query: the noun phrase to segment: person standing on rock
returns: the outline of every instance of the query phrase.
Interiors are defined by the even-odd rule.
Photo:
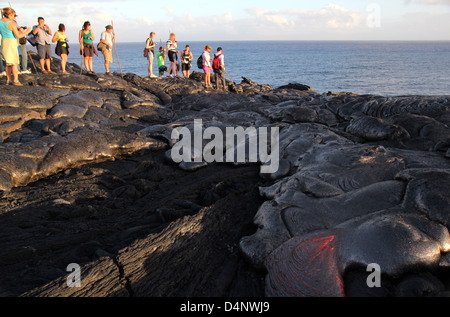
[[[225,69],[225,65],[224,56],[222,52],[222,48],[220,46],[217,50],[217,56],[216,54],[214,55],[213,66],[214,74],[215,72],[216,89],[219,89],[219,84],[222,83],[224,91],[226,91],[226,83],[224,73]]]
[[[105,30],[101,35],[101,42],[107,46],[102,50],[102,52],[104,56],[104,62],[105,70],[107,75],[112,75],[109,69],[109,65],[114,62],[113,61],[112,52],[113,44],[115,41],[115,34],[111,25],[107,25]]]
[[[190,46],[188,45],[186,45],[185,50],[181,52],[182,66],[182,70],[184,78],[187,79],[191,76],[190,75],[191,62],[193,59],[194,58],[192,53],[190,50]]]
[[[20,62],[19,74],[31,74],[31,72],[28,68],[28,53],[26,43],[27,45],[27,38],[26,36],[20,39],[19,40],[19,48],[21,57]],[[19,27],[18,31],[22,33],[25,31],[26,27]]]
[[[150,78],[154,78],[156,77],[153,73],[153,63],[155,56],[155,49],[154,49],[157,44],[158,43],[154,43],[153,40],[156,34],[154,33],[156,32],[151,32],[146,42],[146,49],[148,50],[148,54],[147,58],[149,62],[148,69],[148,74]]]
[[[169,71],[169,75],[171,76],[175,76],[175,73],[178,78],[178,70],[177,66],[178,56],[176,36],[173,32],[172,34],[171,32],[169,40],[167,42],[167,51],[170,62]]]
[[[19,62],[18,43],[17,39],[22,38],[31,32],[31,28],[29,28],[23,32],[19,32],[16,25],[14,21],[17,15],[15,11],[12,8],[8,7],[2,10],[3,17],[0,21],[0,33],[2,38],[1,43],[2,48],[1,55],[6,64],[6,69],[7,85],[9,85],[11,81],[11,77],[13,77],[13,85],[22,86],[18,79],[18,66]]]
[[[204,47],[204,51],[202,56],[203,64],[203,68],[205,75],[205,85],[206,87],[210,87],[211,85],[211,69],[212,69],[210,53],[212,49],[210,45],[208,45]]]
[[[57,33],[56,31],[52,40],[53,43],[57,42],[56,50],[56,54],[61,57],[61,63],[62,73],[65,74],[69,74],[66,70],[66,66],[68,58],[69,51],[68,48],[69,48],[68,44],[68,40],[65,34],[65,25],[63,24],[59,24],[58,30]]]
[[[51,61],[52,55],[51,50],[50,37],[52,34],[50,27],[46,24],[43,17],[38,17],[38,25],[34,26],[32,32],[36,39],[38,53],[40,57],[40,63],[43,74],[56,74],[51,71]],[[45,65],[48,68],[45,71]]]
[[[82,30],[80,30],[79,35],[79,40],[81,47],[81,53],[84,57],[84,64],[88,73],[93,73],[93,57],[96,52],[93,44],[95,39],[95,38],[91,29],[91,25],[89,21],[84,22]]]
[[[166,57],[165,53],[165,49],[162,47],[160,47],[159,51],[156,56],[158,64],[159,74],[159,78],[163,78],[162,77],[167,69],[167,68],[165,65]]]

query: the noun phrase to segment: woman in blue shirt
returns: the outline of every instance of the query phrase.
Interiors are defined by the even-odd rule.
[[[18,66],[19,62],[18,45],[18,39],[22,38],[31,32],[31,28],[29,28],[23,32],[19,32],[16,25],[14,21],[17,15],[15,11],[11,8],[7,7],[2,10],[4,17],[0,21],[0,33],[2,36],[2,59],[6,62],[6,67],[7,85],[9,85],[11,80],[11,73],[14,78],[13,84],[19,86],[23,85],[18,81]]]

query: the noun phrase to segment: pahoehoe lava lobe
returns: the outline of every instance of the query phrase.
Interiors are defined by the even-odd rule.
[[[227,297],[290,296],[448,296],[450,292],[450,164],[450,96],[378,96],[328,92],[322,95],[301,84],[293,84],[277,87],[256,83],[244,76],[241,83],[228,82],[225,93],[202,85],[203,75],[195,71],[189,80],[178,78],[150,79],[131,74],[81,74],[78,66],[69,64],[70,75],[21,75],[22,87],[1,85],[0,94],[0,296],[156,296],[222,296]],[[226,162],[175,162],[170,154],[177,140],[171,139],[174,128],[195,132],[195,119],[202,119],[202,131],[214,127],[223,133],[228,128],[279,128],[279,170],[262,174],[262,159]],[[82,273],[82,288],[69,288],[67,265],[79,263]],[[377,264],[381,271],[381,287],[371,288],[366,284],[369,264]],[[58,72],[59,62],[56,58],[51,67]],[[37,67],[37,55],[31,53]],[[192,141],[191,154],[196,149]]]
[[[266,260],[266,264],[268,271],[266,286],[266,295],[270,297],[339,297],[344,296],[344,288],[343,281],[338,269],[338,263],[336,257],[336,246],[335,242],[336,236],[331,232],[325,233],[325,232],[302,236],[296,236],[285,243],[269,255]]]

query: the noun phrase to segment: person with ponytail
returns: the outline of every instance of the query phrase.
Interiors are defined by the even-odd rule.
[[[93,33],[91,29],[91,25],[89,21],[84,22],[82,30],[80,30],[79,35],[79,41],[81,46],[80,50],[81,50],[80,54],[84,56],[84,62],[86,69],[88,73],[93,73],[93,58],[94,54],[98,54],[93,44],[95,39]]]
[[[209,45],[207,45],[204,47],[204,51],[202,56],[203,58],[203,68],[205,75],[205,85],[206,87],[210,87],[211,85],[211,69],[212,69],[210,53],[212,49],[213,48]]]
[[[57,33],[56,31],[52,40],[53,43],[57,42],[56,48],[55,50],[57,55],[61,57],[61,65],[62,73],[65,74],[69,74],[66,70],[66,66],[68,58],[69,53],[69,49],[68,40],[65,33],[65,25],[63,24],[59,24]]]
[[[178,66],[177,68],[178,62],[178,53],[177,46],[178,44],[176,40],[176,35],[173,33],[171,33],[169,39],[166,44],[167,44],[167,52],[169,59],[170,63],[169,70],[168,72],[169,76],[175,76],[179,77],[178,74]]]

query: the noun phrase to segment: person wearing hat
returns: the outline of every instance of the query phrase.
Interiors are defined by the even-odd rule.
[[[109,68],[109,65],[114,62],[113,61],[112,52],[113,44],[115,41],[115,34],[111,25],[107,25],[105,30],[101,35],[101,41],[105,46],[105,47],[102,51],[102,52],[104,56],[104,60],[105,70],[107,75],[111,75]]]
[[[212,49],[213,48],[209,45],[207,45],[204,47],[204,51],[202,55],[203,59],[203,68],[205,75],[205,85],[206,87],[210,87],[211,85],[211,72],[212,68],[211,61],[210,53]]]

